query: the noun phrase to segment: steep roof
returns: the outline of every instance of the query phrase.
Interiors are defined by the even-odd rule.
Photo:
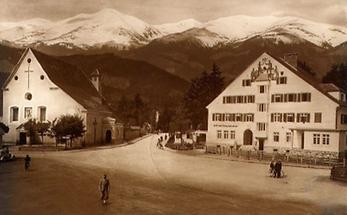
[[[287,62],[283,59],[275,56],[267,52],[264,52],[255,59],[257,59],[265,53],[266,54],[270,56],[280,63],[292,72],[319,91],[332,100],[338,104],[342,106],[346,106],[346,103],[344,103],[338,100],[329,94],[331,87],[324,87],[315,77],[300,69],[293,66]],[[245,70],[242,72],[233,80],[225,87],[223,91],[241,75]],[[214,102],[216,98],[211,102],[211,103],[207,105],[207,108]],[[332,85],[336,87],[333,83]]]
[[[321,83],[320,86],[324,91],[329,92],[344,92],[344,90],[343,90],[334,84],[332,83]]]
[[[346,104],[338,100],[329,94],[324,87],[322,87],[321,83],[313,76],[311,75],[299,68],[297,68],[291,65],[283,59],[278,57],[276,57],[266,52],[266,54],[267,54],[279,62],[284,66],[302,79],[309,84],[329,98],[335,102],[341,105],[346,105]]]
[[[46,55],[40,52],[27,48],[23,53],[20,59],[13,69],[10,75],[3,85],[4,88],[11,79],[16,72],[21,63],[30,49],[37,59],[39,63],[43,69],[47,74],[50,80],[81,105],[88,110],[106,111],[110,111],[110,108],[106,105],[103,104],[103,99],[87,77],[80,69],[73,65],[69,64],[54,57]]]

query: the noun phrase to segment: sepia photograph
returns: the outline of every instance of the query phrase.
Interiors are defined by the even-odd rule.
[[[214,215],[347,215],[347,0],[94,0],[0,0],[0,215]]]

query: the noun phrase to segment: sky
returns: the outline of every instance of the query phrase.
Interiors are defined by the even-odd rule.
[[[202,22],[228,16],[238,15],[261,16],[273,15],[278,16],[296,16],[315,21],[345,26],[347,26],[347,0],[28,0],[0,0],[0,22],[9,21],[19,21],[34,18],[42,18],[54,21],[64,19],[80,13],[91,13],[96,12],[104,8],[113,8],[123,13],[137,17],[151,24],[159,24],[192,18]]]

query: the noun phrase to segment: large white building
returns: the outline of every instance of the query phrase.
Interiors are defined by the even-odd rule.
[[[347,113],[346,94],[333,84],[319,84],[314,78],[299,70],[296,65],[296,54],[288,55],[283,59],[272,56],[268,53],[264,53],[251,64],[216,98],[208,106],[208,125],[207,142],[208,146],[225,145],[238,145],[242,148],[270,151],[274,149],[280,150],[298,150],[321,151],[336,153],[343,152],[347,147]]]
[[[99,76],[99,72],[93,73],[90,80],[79,70],[75,67],[59,60],[28,48],[25,50],[20,59],[3,85],[3,122],[10,127],[9,133],[3,135],[3,143],[9,143],[26,144],[28,141],[27,132],[22,125],[30,119],[35,119],[39,121],[52,121],[60,116],[68,114],[72,115],[76,114],[83,117],[86,130],[84,137],[78,140],[84,144],[103,143],[109,143],[117,141],[122,138],[122,128],[117,125],[110,108],[106,105],[104,100],[98,91],[100,89]],[[46,142],[55,142],[56,139],[45,137]]]

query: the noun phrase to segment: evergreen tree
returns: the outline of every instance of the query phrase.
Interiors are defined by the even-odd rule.
[[[206,107],[213,99],[219,95],[222,90],[224,86],[224,79],[219,68],[216,64],[213,64],[212,69],[213,70],[209,73],[204,70],[200,76],[192,80],[189,88],[184,97],[184,108],[187,112],[186,113],[187,118],[190,119],[192,125],[194,129],[207,129],[207,115],[208,113]]]
[[[323,77],[322,82],[325,83],[332,83],[341,88],[345,90],[347,90],[347,62],[345,63],[337,64],[333,65],[329,72]]]

